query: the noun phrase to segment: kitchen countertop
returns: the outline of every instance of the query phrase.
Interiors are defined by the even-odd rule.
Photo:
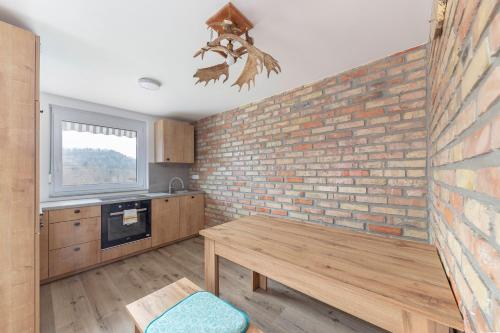
[[[105,197],[106,196],[93,198],[77,199],[54,201],[46,201],[40,203],[40,208],[42,212],[46,210],[56,209],[73,208],[79,207],[99,205],[116,203],[130,201],[146,200],[155,199],[175,197],[204,193],[203,191],[193,191],[189,190],[185,192],[175,192],[171,194],[160,192],[155,193],[133,194],[120,195]]]

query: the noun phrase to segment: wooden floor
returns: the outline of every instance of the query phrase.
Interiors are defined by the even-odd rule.
[[[125,310],[125,305],[185,276],[200,286],[204,286],[203,275],[203,238],[195,238],[121,261],[42,286],[41,291],[41,333],[85,332],[94,333],[106,332],[133,333],[133,325]],[[273,281],[269,282],[269,291],[251,292],[250,271],[228,261],[220,259],[220,296],[248,313],[253,323],[267,333],[274,332],[306,332],[310,333],[321,332],[343,333],[352,332],[385,332],[378,328],[290,289]]]

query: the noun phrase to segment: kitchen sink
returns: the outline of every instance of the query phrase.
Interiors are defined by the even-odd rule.
[[[164,192],[153,192],[155,193],[150,193],[144,194],[144,196],[152,198],[156,197],[165,196],[171,195],[171,194]]]

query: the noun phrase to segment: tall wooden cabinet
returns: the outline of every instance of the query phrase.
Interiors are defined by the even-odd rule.
[[[38,249],[40,238],[39,220],[38,173],[38,129],[39,123],[38,38],[31,32],[0,22],[0,154],[2,161],[0,168],[0,210],[1,214],[0,229],[0,328],[5,333],[38,332],[39,268],[39,258]]]
[[[194,126],[186,122],[179,121],[168,119],[160,119],[155,122],[155,162],[164,163],[194,163]]]

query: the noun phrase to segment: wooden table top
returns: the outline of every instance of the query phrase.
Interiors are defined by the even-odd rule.
[[[175,282],[144,297],[126,306],[127,310],[133,319],[138,330],[143,333],[146,329],[150,322],[159,316],[168,309],[186,297],[195,292],[201,290],[198,286],[185,277]],[[263,332],[250,323],[247,333],[261,333]]]
[[[373,296],[377,299],[389,302],[409,311],[418,313],[448,326],[463,330],[463,320],[456,303],[435,247],[431,245],[367,234],[348,230],[261,216],[250,216],[200,231],[200,235],[233,248],[249,250],[272,257],[290,265],[307,270],[314,274],[319,274],[357,292],[362,296]]]

